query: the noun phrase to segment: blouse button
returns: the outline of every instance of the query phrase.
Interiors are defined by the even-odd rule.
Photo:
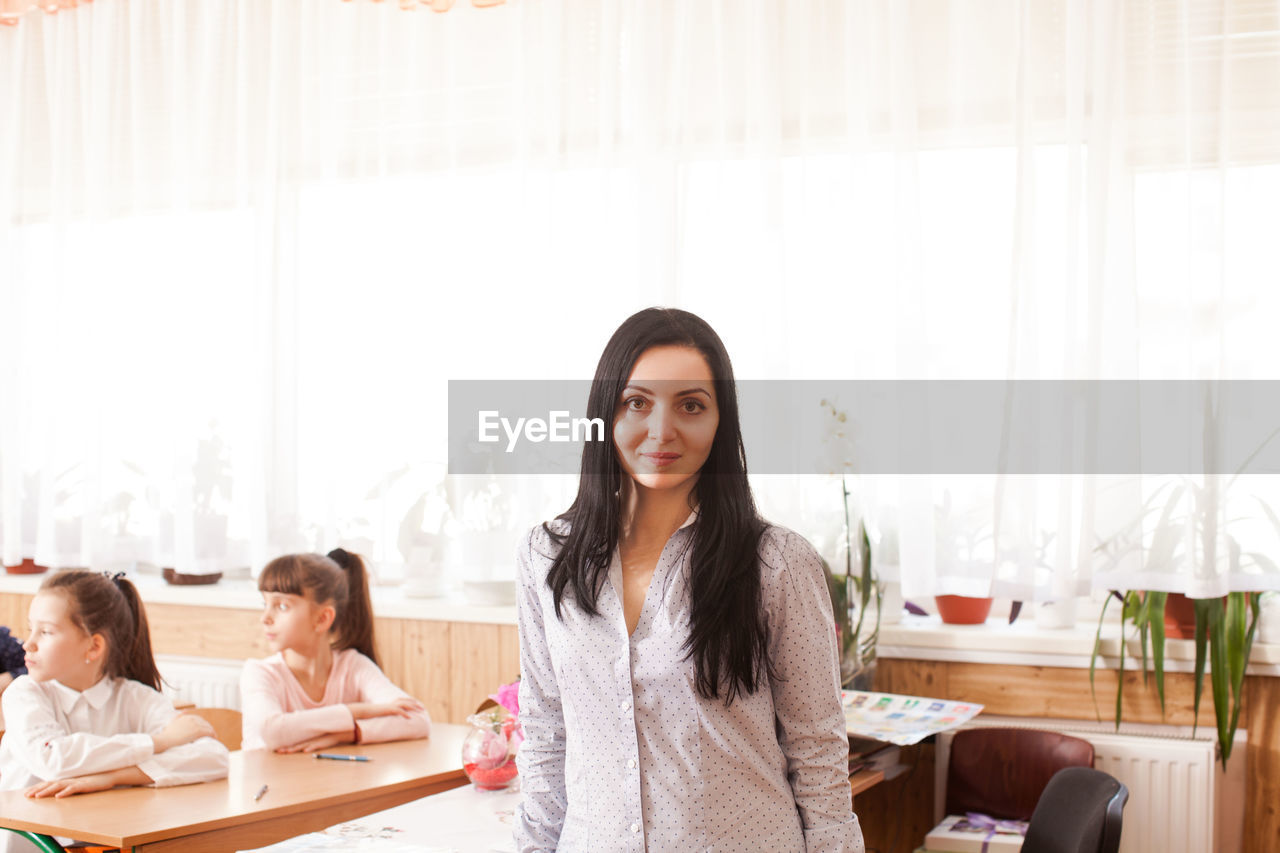
[[[634,833],[638,832],[640,828],[638,824],[633,822],[630,826],[630,830]]]
[[[627,768],[634,769],[636,765],[635,759],[629,759],[627,762]]]

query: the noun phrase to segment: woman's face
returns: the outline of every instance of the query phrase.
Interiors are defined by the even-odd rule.
[[[692,487],[712,448],[719,420],[712,372],[705,358],[696,349],[672,345],[655,347],[645,351],[636,362],[616,408],[613,430],[615,446],[621,466],[638,486],[658,490]]]

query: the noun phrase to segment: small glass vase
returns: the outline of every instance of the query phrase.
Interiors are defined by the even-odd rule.
[[[517,780],[515,752],[523,738],[517,722],[504,707],[496,706],[471,715],[466,719],[473,728],[463,741],[462,750],[463,767],[470,781],[480,790],[503,790],[511,787]]]

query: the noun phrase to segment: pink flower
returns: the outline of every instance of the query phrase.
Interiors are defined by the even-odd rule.
[[[496,694],[492,694],[488,697],[504,708],[514,717],[518,717],[519,707],[518,692],[520,681],[518,679],[512,683],[501,686]]]

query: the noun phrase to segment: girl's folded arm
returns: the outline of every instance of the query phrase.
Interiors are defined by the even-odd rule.
[[[217,780],[227,777],[229,765],[229,752],[224,744],[212,737],[203,737],[191,742],[171,747],[137,764],[138,768],[157,787],[162,787]],[[152,735],[158,735],[179,715],[169,699],[156,691],[140,686],[138,701],[144,704],[144,727]]]
[[[35,683],[26,679],[18,679],[5,691],[1,700],[6,727],[5,741],[32,775],[45,780],[54,780],[109,771],[140,764],[154,754],[153,739],[146,733],[107,735],[68,731],[57,719],[52,704]]]
[[[242,749],[263,748],[274,749],[295,744],[328,733],[353,732],[354,718],[345,704],[339,704],[291,712],[285,711],[279,693],[265,667],[256,661],[248,661],[243,671],[241,684],[243,738]]]
[[[148,776],[156,787],[174,786],[223,779],[228,775],[229,763],[229,753],[225,745],[214,738],[204,737],[192,742],[171,748],[138,764],[138,769]]]
[[[405,715],[393,714],[359,719],[360,741],[370,743],[423,738],[431,736],[431,720],[427,711],[423,708],[407,711]],[[390,680],[376,664],[362,654],[356,660],[352,673],[352,679],[358,690],[362,701],[381,704],[403,699],[416,700]]]

